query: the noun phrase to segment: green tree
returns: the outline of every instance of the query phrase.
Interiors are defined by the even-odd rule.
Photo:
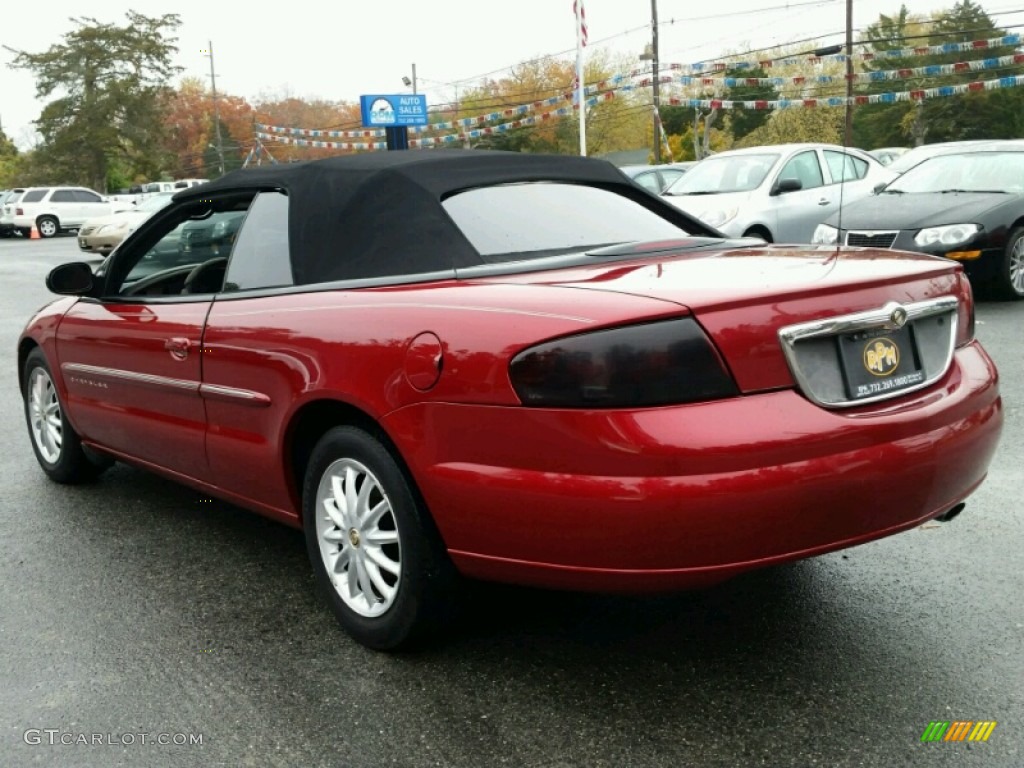
[[[873,147],[968,139],[1007,138],[1024,135],[1024,95],[1016,89],[965,93],[920,101],[858,106],[854,112],[854,139],[859,146]],[[893,16],[883,15],[865,31],[864,39],[876,51],[918,46],[922,44],[936,45],[999,37],[1004,35],[980,5],[972,0],[959,0],[952,8],[935,14],[931,20],[912,16],[903,5]],[[960,51],[909,58],[872,60],[869,72],[949,64],[980,58],[993,59],[1012,54],[1014,49],[1008,47],[968,51]],[[932,77],[916,76],[909,79],[883,80],[858,89],[862,93],[915,90],[995,78],[1004,72],[988,69]]]
[[[7,188],[11,186],[17,181],[17,171],[20,164],[18,150],[14,143],[9,139],[4,131],[0,128],[0,188]]]
[[[41,53],[18,52],[10,66],[34,72],[38,97],[49,99],[36,123],[43,140],[38,152],[46,156],[59,181],[77,182],[102,190],[106,188],[111,167],[118,166],[117,176],[123,176],[126,165],[131,175],[158,176],[166,155],[161,150],[164,126],[163,111],[168,80],[180,69],[171,64],[176,38],[171,36],[181,23],[177,14],[165,14],[154,19],[129,10],[125,27],[102,22],[86,17],[71,19],[77,27],[65,35],[62,42]]]
[[[767,123],[771,115],[769,110],[746,109],[741,107],[734,107],[727,115],[727,126],[736,142]],[[736,102],[745,102],[762,100],[771,101],[778,99],[780,95],[774,86],[766,84],[739,84],[729,88],[724,98]],[[734,78],[738,80],[767,78],[767,74],[760,68],[755,69],[729,70],[725,73],[725,78]]]
[[[1010,89],[967,93],[951,97],[933,99],[924,103],[924,116],[930,141],[1008,138],[1020,136],[1022,101],[1019,89]],[[961,0],[939,18],[932,29],[931,45],[1002,37],[1006,32],[997,26],[979,4],[968,0]],[[934,57],[930,63],[947,64],[978,58],[994,59],[1014,53],[1013,47],[986,49],[977,53],[961,52]],[[946,84],[992,79],[1004,73],[983,70],[944,78]]]
[[[845,116],[843,109],[826,107],[804,108],[797,107],[775,110],[765,124],[749,134],[738,145],[742,147],[801,142],[842,144]]]

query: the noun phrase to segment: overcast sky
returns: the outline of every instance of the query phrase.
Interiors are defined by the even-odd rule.
[[[415,61],[419,88],[432,103],[452,101],[456,82],[473,84],[486,74],[498,78],[514,64],[537,56],[567,54],[576,46],[572,0],[508,0],[502,3],[482,2],[437,3],[426,0],[368,3],[340,0],[261,5],[207,0],[134,0],[130,3],[107,0],[89,13],[100,21],[123,23],[128,8],[153,17],[172,10],[180,15],[177,64],[184,68],[183,76],[209,76],[208,41],[213,41],[219,90],[252,99],[263,93],[355,102],[362,93],[400,93]],[[845,26],[845,0],[716,0],[658,0],[661,61],[690,63],[712,58],[727,50],[750,50],[831,34],[812,45],[840,42]],[[8,6],[0,32],[0,44],[21,50],[42,52],[73,27],[70,17],[84,13],[81,0],[20,0]],[[650,39],[650,0],[584,0],[591,46],[639,54]],[[0,48],[0,119],[4,131],[22,147],[32,143],[32,125],[41,110],[30,73],[8,69],[13,53]],[[877,20],[879,13],[898,13],[900,0],[854,0],[854,26],[859,29]],[[982,5],[1001,24],[1020,32],[1024,14],[998,14],[1024,6],[1021,0],[982,0]],[[955,0],[903,0],[911,11],[925,14],[951,6]]]

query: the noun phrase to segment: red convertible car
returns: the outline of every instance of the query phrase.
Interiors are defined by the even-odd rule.
[[[441,622],[458,576],[578,590],[655,591],[706,585],[748,570],[848,547],[957,514],[985,476],[1003,424],[996,369],[974,335],[972,294],[959,264],[922,254],[730,240],[625,179],[614,167],[600,160],[456,150],[385,153],[239,171],[182,194],[130,236],[95,272],[81,262],[57,267],[48,278],[49,289],[63,296],[31,318],[20,340],[18,360],[31,445],[44,472],[59,483],[92,480],[114,460],[130,462],[304,530],[313,567],[342,626],[362,644],[387,649],[407,645]],[[242,221],[227,249],[169,247],[183,232]]]

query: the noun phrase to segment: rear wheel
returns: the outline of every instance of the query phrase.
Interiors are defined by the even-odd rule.
[[[1011,231],[997,280],[996,289],[1003,298],[1014,300],[1024,300],[1024,227],[1018,227]]]
[[[50,238],[55,236],[59,231],[59,223],[57,219],[51,216],[42,216],[37,219],[36,224],[41,238]]]
[[[23,388],[26,420],[34,452],[43,471],[55,482],[70,484],[92,481],[111,464],[110,460],[97,454],[88,452],[83,448],[80,438],[68,422],[48,365],[42,351],[37,348],[28,355],[23,372]]]
[[[758,227],[752,227],[745,232],[744,233],[744,237],[759,237],[767,243],[772,243],[773,241],[771,234],[767,230],[762,227],[756,226]]]
[[[364,645],[379,650],[394,650],[411,645],[437,627],[441,616],[452,597],[453,572],[443,546],[424,507],[392,455],[380,441],[363,430],[347,426],[330,429],[317,444],[311,455],[303,487],[303,520],[308,551],[318,584],[324,591],[338,621],[353,638]]]

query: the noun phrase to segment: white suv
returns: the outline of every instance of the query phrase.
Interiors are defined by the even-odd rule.
[[[8,237],[16,233],[16,230],[13,223],[16,205],[19,201],[25,190],[22,188],[15,188],[6,192],[0,200],[0,237]]]
[[[79,228],[87,219],[131,209],[130,203],[112,202],[92,190],[76,187],[38,187],[27,189],[14,207],[13,226],[25,235],[29,234],[33,225],[37,226],[40,236],[46,238],[53,237],[61,231]]]

